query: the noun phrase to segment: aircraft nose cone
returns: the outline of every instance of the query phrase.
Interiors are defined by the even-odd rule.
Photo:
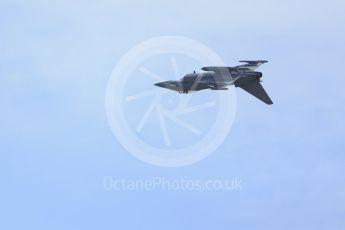
[[[153,85],[160,87],[165,87],[166,86],[166,82],[160,82]]]
[[[162,83],[156,83],[153,85],[160,87],[162,86]]]
[[[159,82],[155,84],[154,85],[159,87],[172,90],[177,91],[181,91],[178,88],[177,83],[174,81],[165,81],[163,82]]]

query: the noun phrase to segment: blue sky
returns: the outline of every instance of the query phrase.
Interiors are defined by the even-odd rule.
[[[345,185],[343,139],[345,135],[344,109],[345,23],[344,13],[345,3],[339,0],[323,1],[188,1],[153,1],[149,3],[129,1],[11,1],[0,2],[0,101],[3,111],[0,116],[0,170],[1,186],[0,225],[2,229],[227,229],[341,229],[345,227]],[[239,59],[266,59],[271,61],[260,68],[264,74],[263,83],[275,104],[269,107],[242,91],[237,90],[237,110],[233,128],[224,143],[208,158],[190,166],[178,168],[165,168],[153,166],[140,161],[128,154],[112,135],[105,114],[105,92],[112,69],[124,54],[139,42],[161,35],[174,35],[183,36],[202,42],[217,53],[229,65],[235,65]],[[238,177],[243,180],[243,191],[175,191],[104,191],[102,179],[106,176],[117,178],[134,178],[145,179],[155,177],[203,179],[217,179]]]

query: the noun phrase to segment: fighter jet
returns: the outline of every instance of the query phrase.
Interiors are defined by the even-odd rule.
[[[239,61],[242,63],[247,63],[232,67],[210,66],[201,68],[204,72],[196,73],[196,72],[185,75],[182,79],[173,81],[166,81],[157,83],[154,85],[164,88],[176,91],[180,93],[188,93],[192,92],[206,89],[217,90],[228,90],[228,86],[234,85],[235,87],[239,87],[251,94],[255,97],[267,104],[273,104],[272,100],[271,100],[260,83],[262,77],[262,73],[254,71],[260,66],[268,61],[262,60],[257,60],[255,61]]]

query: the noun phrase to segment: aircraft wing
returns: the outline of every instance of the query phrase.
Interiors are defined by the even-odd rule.
[[[267,104],[273,104],[272,100],[270,98],[260,83],[259,80],[254,80],[256,81],[252,81],[246,84],[241,84],[236,87],[239,87],[246,91],[255,97]]]
[[[249,69],[253,71],[255,71],[258,67],[267,62],[269,61],[261,60],[258,60],[254,61],[241,61],[239,62],[246,63],[246,64],[241,65],[234,67],[237,68],[241,68],[239,69],[244,68]]]
[[[260,66],[269,61],[262,60],[250,61],[244,60],[246,61],[238,61],[246,64],[239,65],[234,67],[213,66],[209,66],[201,68],[202,70],[207,71],[213,71],[217,73],[222,73],[220,74],[228,73],[233,71],[237,71],[237,69],[249,69],[253,71],[254,71]]]

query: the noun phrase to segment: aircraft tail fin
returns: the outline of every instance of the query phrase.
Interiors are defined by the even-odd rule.
[[[241,88],[255,97],[267,104],[273,104],[272,100],[270,98],[264,89],[259,80],[255,80],[244,84],[236,84],[236,82],[235,81],[235,86]]]

